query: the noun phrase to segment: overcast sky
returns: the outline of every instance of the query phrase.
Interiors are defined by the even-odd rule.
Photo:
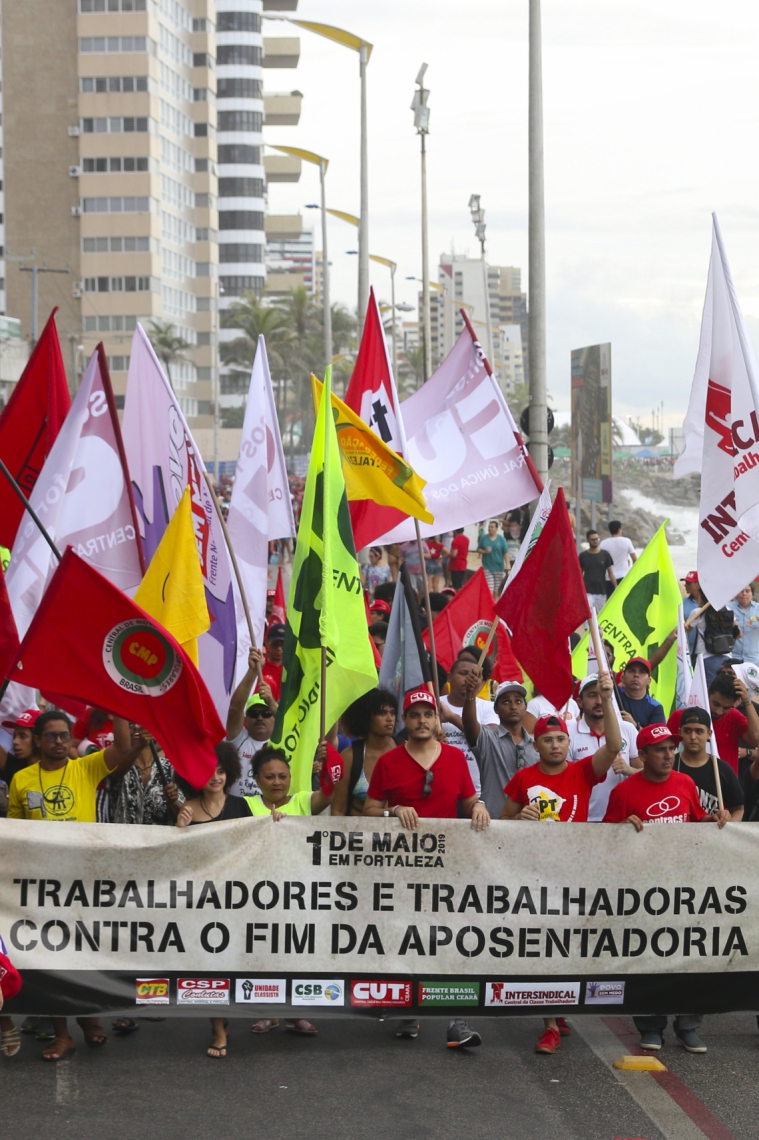
[[[640,415],[650,425],[651,409],[664,398],[665,425],[681,424],[692,380],[710,249],[710,211],[718,211],[739,297],[755,343],[759,341],[759,160],[757,156],[757,57],[759,46],[759,5],[748,0],[658,0],[543,0],[543,41],[549,390],[558,409],[569,408],[569,353],[576,346],[611,340],[615,413]],[[417,285],[403,278],[421,272],[419,144],[409,107],[419,66],[426,61],[431,113],[428,174],[431,276],[444,250],[479,255],[467,206],[471,192],[481,193],[487,225],[489,263],[520,266],[527,284],[527,0],[390,0],[358,4],[353,0],[300,0],[297,16],[347,28],[374,43],[369,73],[370,252],[398,261],[398,299],[416,303]],[[305,95],[299,127],[266,129],[266,140],[309,148],[329,157],[328,205],[359,213],[359,98],[358,55],[300,29],[301,57],[297,70],[264,72],[266,90],[300,90]],[[355,229],[331,218],[329,232],[333,298],[356,307]],[[274,213],[295,211],[318,199],[318,170],[305,166],[300,184],[270,187],[269,209]],[[389,298],[389,271],[372,263],[372,280],[383,298]],[[285,34],[288,26],[264,21],[264,35]],[[318,212],[303,211],[318,226]]]

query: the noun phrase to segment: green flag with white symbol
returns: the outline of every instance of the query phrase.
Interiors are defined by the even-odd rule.
[[[320,731],[322,646],[326,657],[325,720],[328,729],[354,701],[377,684],[377,673],[367,631],[366,614],[334,421],[331,411],[331,371],[328,367],[318,411],[298,533],[288,600],[281,694],[272,741],[289,754],[292,776],[291,793],[311,789],[312,768]]]

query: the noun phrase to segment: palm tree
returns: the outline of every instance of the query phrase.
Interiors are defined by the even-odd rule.
[[[172,361],[182,358],[184,354],[192,345],[176,334],[175,325],[169,322],[162,322],[153,320],[150,325],[148,335],[155,351],[165,367],[168,379],[173,389],[173,384],[170,371],[170,366]]]

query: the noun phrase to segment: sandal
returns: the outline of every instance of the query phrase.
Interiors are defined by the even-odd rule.
[[[14,1057],[20,1051],[21,1045],[19,1030],[14,1026],[12,1028],[2,1030],[0,1034],[0,1052],[7,1058]]]
[[[266,1033],[279,1026],[279,1021],[276,1019],[261,1019],[254,1024],[251,1028],[251,1033],[260,1034]]]
[[[104,1046],[107,1042],[107,1036],[104,1029],[99,1023],[97,1018],[78,1018],[77,1023],[82,1029],[86,1044],[92,1048],[98,1048]]]
[[[226,1059],[227,1055],[228,1029],[228,1023],[226,1020],[223,1027],[225,1032],[225,1038],[223,1043],[218,1044],[214,1041],[210,1047],[206,1050],[206,1056],[211,1059]]]
[[[314,1036],[318,1034],[318,1030],[310,1022],[304,1019],[286,1021],[285,1026],[286,1031],[294,1032],[300,1035],[309,1036]]]
[[[115,1035],[123,1036],[127,1036],[132,1033],[139,1030],[139,1026],[132,1018],[127,1017],[117,1019],[112,1022],[112,1028]]]
[[[49,1062],[59,1062],[74,1053],[75,1049],[75,1043],[71,1037],[56,1037],[53,1041],[42,1053],[42,1059]]]

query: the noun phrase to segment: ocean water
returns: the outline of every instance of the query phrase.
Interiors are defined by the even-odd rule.
[[[685,545],[671,545],[670,549],[675,569],[679,578],[696,568],[696,564],[699,511],[697,507],[687,507],[680,505],[667,505],[658,499],[654,499],[636,491],[627,489],[615,493],[633,508],[643,509],[652,513],[669,518],[673,529],[677,530],[685,540]],[[624,512],[620,510],[620,516],[624,521]]]

